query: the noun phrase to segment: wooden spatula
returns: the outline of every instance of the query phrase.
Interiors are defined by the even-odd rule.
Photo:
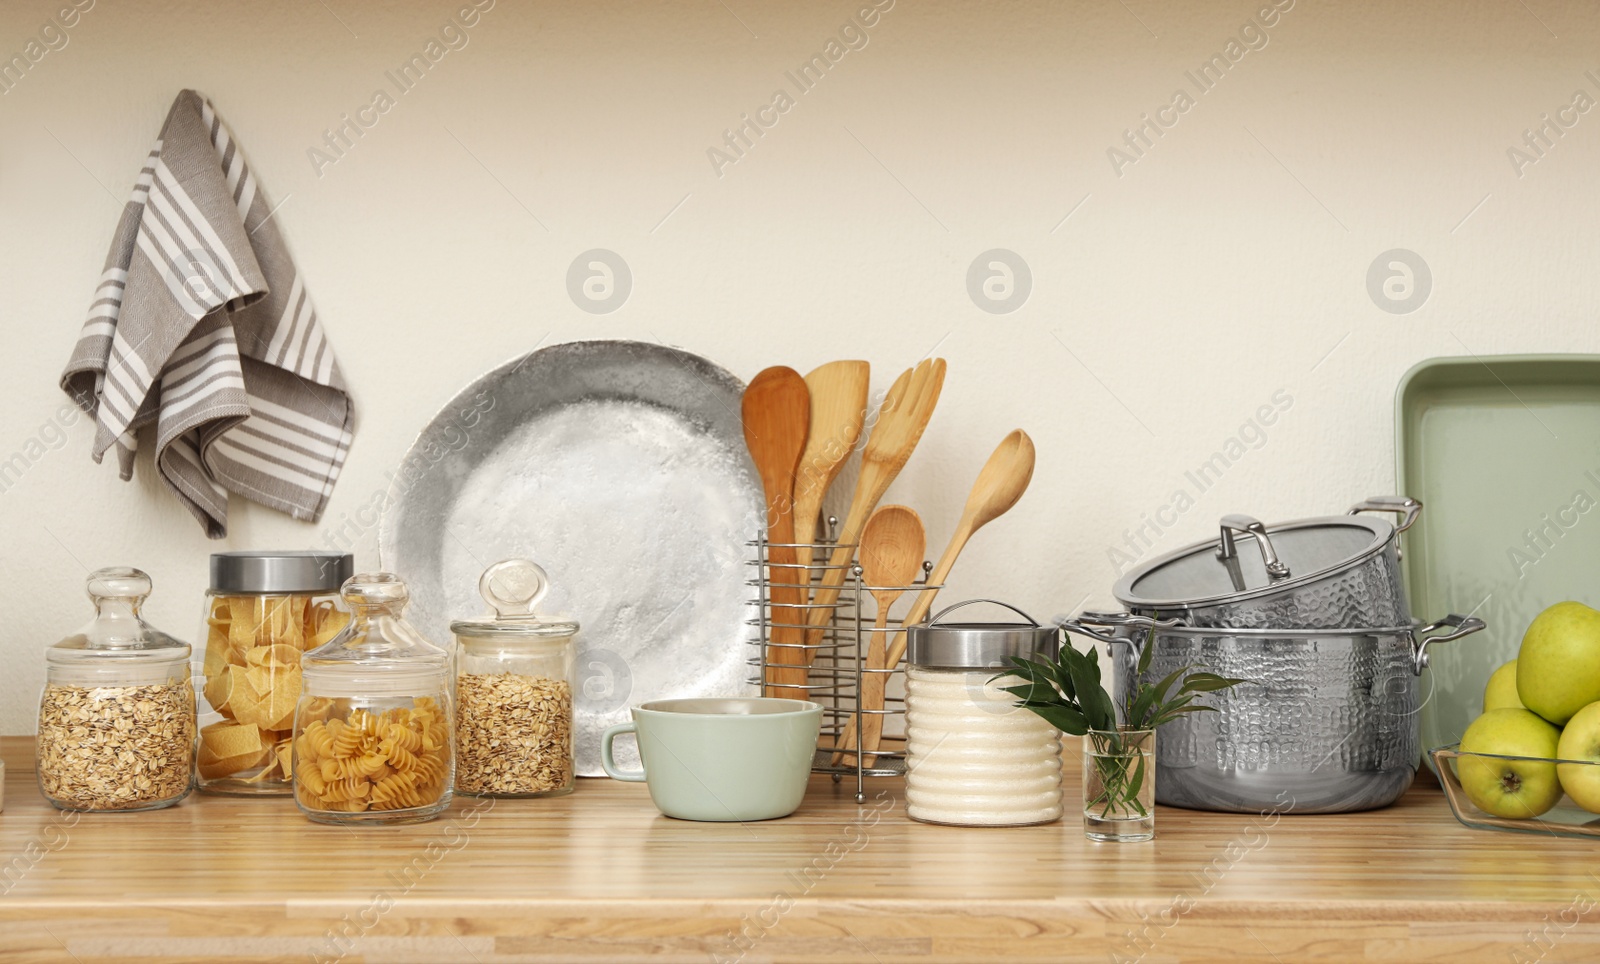
[[[942,584],[947,578],[957,558],[967,542],[978,529],[1008,511],[1021,497],[1030,482],[1035,463],[1035,449],[1030,437],[1020,429],[1012,432],[998,445],[980,472],[969,495],[963,514],[950,541],[928,578],[928,584]],[[902,624],[908,626],[924,621],[930,611],[938,590],[921,591]],[[906,635],[902,632],[894,635],[881,668],[896,667],[904,655]],[[846,750],[857,746],[857,727],[852,719],[838,745]]]
[[[797,542],[814,542],[822,503],[828,489],[860,438],[867,410],[871,366],[865,361],[842,360],[827,363],[804,377],[811,394],[811,425],[806,445],[796,476],[794,500],[794,526]],[[797,563],[801,566],[810,566],[812,553],[808,547],[797,550]]]
[[[742,400],[743,427],[747,446],[761,477],[767,505],[766,531],[769,543],[795,543],[792,511],[795,475],[810,429],[810,394],[804,379],[792,368],[777,366],[763,370],[750,381]],[[806,682],[808,661],[803,658],[804,610],[795,607],[806,603],[806,590],[800,585],[799,571],[792,568],[795,559],[794,548],[774,545],[768,549],[772,633],[768,640],[766,689],[768,695],[805,700],[806,690],[794,688]]]

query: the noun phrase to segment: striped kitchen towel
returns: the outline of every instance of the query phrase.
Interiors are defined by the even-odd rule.
[[[163,479],[215,539],[225,536],[229,491],[305,520],[319,520],[352,440],[353,408],[329,344],[263,195],[237,144],[209,101],[191,89],[176,98],[120,220],[92,306],[60,385],[96,417],[95,462],[115,445],[124,481],[132,477],[138,430],[155,423],[156,464]]]

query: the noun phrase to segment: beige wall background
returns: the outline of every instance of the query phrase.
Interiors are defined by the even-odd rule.
[[[46,646],[87,619],[82,577],[103,564],[137,564],[156,578],[151,620],[181,636],[194,633],[212,550],[317,545],[329,524],[369,499],[432,413],[475,376],[536,345],[588,338],[656,339],[707,356],[745,378],[775,362],[805,370],[837,356],[872,360],[877,390],[930,350],[951,362],[943,402],[919,452],[889,496],[921,510],[937,548],[953,527],[972,476],[1007,430],[1024,426],[1039,445],[1036,482],[1018,509],[971,544],[947,593],[1004,597],[1041,616],[1111,600],[1112,549],[1146,518],[1173,519],[1150,552],[1205,537],[1224,511],[1277,519],[1330,512],[1393,487],[1392,394],[1401,374],[1418,359],[1467,353],[1594,351],[1600,111],[1568,110],[1571,126],[1533,163],[1507,157],[1528,130],[1599,89],[1600,11],[1576,0],[1401,4],[1298,0],[1263,18],[1260,3],[1159,0],[987,3],[895,1],[813,89],[798,95],[784,77],[840,33],[860,3],[741,0],[536,5],[500,0],[336,163],[315,165],[307,151],[390,82],[383,76],[440,34],[457,3],[305,0],[265,4],[96,0],[60,38],[51,24],[61,0],[0,2],[0,54],[41,37],[42,54],[0,98],[0,458],[33,453],[0,497],[1,732],[30,732]],[[321,527],[234,500],[228,541],[208,542],[144,462],[132,485],[89,460],[90,424],[48,428],[66,400],[55,385],[94,290],[114,223],[172,98],[186,86],[210,96],[243,145],[282,225],[355,393],[360,419],[351,458]],[[568,264],[591,247],[617,252],[634,274],[630,298],[609,315],[580,311],[565,286]],[[1016,253],[1032,270],[1032,292],[1010,313],[982,311],[967,291],[968,265],[994,247]],[[1396,247],[1416,253],[1432,272],[1427,300],[1408,314],[1385,311],[1368,291],[1368,266]],[[706,151],[786,87],[795,103],[741,159],[716,171]],[[1136,162],[1114,165],[1107,151],[1183,89],[1194,103]],[[1198,496],[1184,475],[1241,433],[1245,453]],[[1204,94],[1184,76],[1237,39],[1237,62]],[[1274,424],[1244,428],[1277,395]],[[376,536],[367,535],[358,563],[376,563]],[[1194,505],[1161,512],[1186,487]]]

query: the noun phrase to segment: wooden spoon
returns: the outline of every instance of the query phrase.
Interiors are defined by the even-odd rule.
[[[812,627],[806,638],[807,645],[814,647],[820,644],[826,625],[830,621],[854,551],[850,544],[856,542],[878,501],[909,459],[930,420],[942,389],[946,366],[944,359],[925,360],[901,374],[891,388],[879,410],[878,419],[863,453],[861,471],[844,524],[839,534],[839,546],[830,556],[830,565],[814,595],[808,621]]]
[[[810,428],[810,393],[803,378],[792,368],[778,366],[764,369],[748,384],[742,399],[742,421],[747,446],[760,475],[767,504],[767,538],[769,543],[795,543],[792,512],[795,475]],[[803,609],[790,608],[806,602],[806,590],[799,584],[798,571],[791,568],[795,559],[794,548],[774,545],[768,548],[771,613],[766,683],[770,695],[804,700],[806,690],[791,688],[806,683],[807,670],[800,646],[805,640]]]
[[[1021,497],[1030,482],[1035,463],[1035,448],[1029,436],[1020,429],[1012,432],[998,445],[980,472],[969,495],[963,514],[949,543],[927,579],[929,585],[938,585],[945,581],[965,544],[978,529],[1008,511]],[[937,589],[922,590],[902,623],[907,626],[923,621],[931,609]],[[898,665],[905,648],[905,633],[898,633],[891,642],[882,668],[892,668]],[[856,726],[852,720],[838,746],[848,749],[856,747]]]
[[[890,587],[907,586],[913,583],[919,574],[926,553],[926,538],[923,523],[915,511],[903,505],[889,505],[878,508],[869,519],[862,533],[859,556],[864,582],[869,586],[885,587],[871,590],[876,606],[876,619],[868,651],[862,657],[866,668],[884,665],[888,621],[891,609],[904,590]],[[884,720],[883,714],[866,711],[883,709],[888,674],[884,672],[863,672],[857,701],[861,712],[862,749],[875,751],[880,743]],[[844,754],[836,751],[832,763],[837,766]],[[872,759],[868,756],[864,764],[871,767]]]
[[[867,409],[871,365],[865,361],[843,360],[827,363],[804,377],[811,394],[811,427],[795,482],[794,532],[799,543],[813,542],[817,536],[817,523],[825,494],[860,438]],[[812,562],[812,549],[803,547],[797,550],[797,566],[808,567]],[[809,569],[801,568],[802,575],[809,578]],[[806,650],[808,657],[815,651]]]

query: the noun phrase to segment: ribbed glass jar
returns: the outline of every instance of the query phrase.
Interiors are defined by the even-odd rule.
[[[998,688],[1025,682],[1012,676],[990,682],[995,670],[970,671],[930,669],[908,667],[906,704],[908,741],[907,814],[914,819],[931,823],[978,826],[1015,826],[1053,822],[1062,816],[1062,780],[1059,732],[1031,711],[1013,706],[1016,698]]]
[[[969,826],[1017,826],[1053,822],[1062,816],[1062,781],[1059,732],[1031,711],[1015,706],[1015,698],[1000,688],[1026,682],[1005,672],[1013,658],[1053,660],[1059,651],[1059,632],[1052,626],[1043,626],[1017,608],[991,600],[970,600],[947,608],[928,622],[907,628],[907,814],[922,822]],[[1023,617],[1027,622],[947,622],[950,612],[975,603],[997,604]]]

